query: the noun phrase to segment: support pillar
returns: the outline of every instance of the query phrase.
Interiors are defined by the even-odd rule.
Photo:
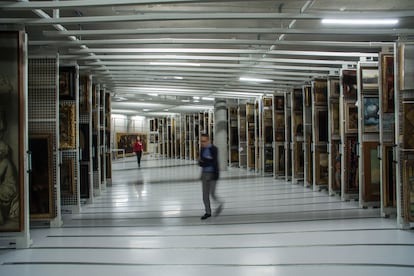
[[[227,132],[227,104],[225,99],[215,99],[214,112],[214,144],[218,147],[219,153],[219,166],[221,171],[227,171],[228,160]]]

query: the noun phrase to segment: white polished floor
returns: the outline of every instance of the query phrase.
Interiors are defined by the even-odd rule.
[[[125,163],[118,161],[113,166],[113,185],[109,187],[91,204],[83,206],[81,214],[68,215],[64,216],[64,227],[55,229],[33,229],[31,233],[34,242],[32,248],[19,250],[0,250],[0,275],[42,276],[49,275],[70,276],[96,275],[205,276],[307,275],[351,275],[414,275],[414,231],[404,231],[396,229],[396,220],[380,218],[378,209],[360,209],[354,202],[342,202],[338,197],[330,197],[324,192],[316,192],[292,183],[261,176],[243,169],[232,168],[221,174],[217,192],[226,201],[222,215],[200,221],[203,210],[199,167],[193,161],[155,159],[145,156],[141,168],[137,168],[135,158],[129,158]]]

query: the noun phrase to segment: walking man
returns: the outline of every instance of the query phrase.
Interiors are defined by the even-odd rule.
[[[211,213],[210,196],[218,205],[218,206],[215,212],[216,216],[220,214],[223,208],[223,201],[219,199],[215,192],[216,188],[216,184],[219,176],[218,153],[218,150],[216,146],[210,143],[209,136],[206,134],[201,134],[200,140],[201,146],[200,156],[199,161],[199,165],[202,169],[201,179],[202,183],[203,202],[205,207],[205,214],[201,217],[201,221],[211,217]]]

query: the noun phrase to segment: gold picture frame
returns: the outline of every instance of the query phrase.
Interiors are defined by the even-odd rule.
[[[60,165],[60,180],[61,194],[64,195],[74,195],[76,190],[75,180],[74,175],[75,172],[74,167],[74,160],[72,159],[63,159],[61,164]]]
[[[59,127],[60,149],[74,149],[76,145],[76,141],[75,139],[76,135],[75,130],[75,105],[71,104],[63,103],[65,104],[60,104],[59,109]]]
[[[24,64],[26,63],[24,51],[25,39],[25,32],[15,31],[0,31],[0,52],[4,58],[0,60],[0,129],[2,134],[0,140],[4,167],[1,171],[0,177],[2,181],[3,188],[0,192],[0,197],[2,201],[0,208],[0,232],[5,232],[10,233],[23,231],[25,227],[25,209],[26,204],[25,195],[27,191],[25,187],[25,177],[26,173],[25,166],[26,155],[25,148],[25,126],[27,118],[25,118],[25,106],[27,100],[24,94],[25,72]]]
[[[348,133],[357,133],[358,131],[358,109],[354,102],[346,102],[345,105],[345,132]]]
[[[76,68],[73,66],[62,66],[60,67],[59,68],[59,98],[63,100],[74,100],[75,98],[76,76],[75,78],[76,72]]]
[[[395,109],[394,106],[395,102],[394,87],[394,56],[390,54],[382,55],[381,61],[382,79],[382,93],[383,113],[393,113]]]

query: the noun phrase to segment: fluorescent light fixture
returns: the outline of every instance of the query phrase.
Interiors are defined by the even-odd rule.
[[[181,80],[184,78],[179,76],[174,76],[174,79]]]
[[[193,96],[194,101],[195,100],[199,100],[201,98],[198,96]]]
[[[187,99],[184,99],[180,101],[185,102],[187,103],[191,101]]]
[[[197,63],[180,62],[150,62],[150,65],[154,65],[169,66],[201,66],[201,64]]]
[[[244,77],[240,77],[239,80],[242,81],[257,82],[273,82],[273,80],[267,79],[256,78]]]
[[[211,97],[203,97],[200,99],[207,101],[214,101],[215,99]]]
[[[150,93],[146,95],[157,97],[159,95],[156,93]]]
[[[398,24],[399,20],[397,19],[322,19],[321,23],[326,24],[331,24],[350,25],[394,25]]]
[[[150,110],[151,109],[143,109],[144,112],[146,112]]]

